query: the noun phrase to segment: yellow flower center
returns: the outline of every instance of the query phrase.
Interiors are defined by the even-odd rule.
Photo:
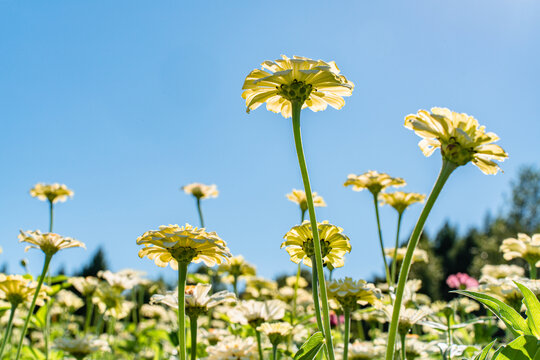
[[[474,148],[466,147],[461,144],[452,136],[449,141],[442,143],[441,148],[441,152],[443,157],[455,164],[461,166],[466,164],[472,160],[475,153]]]
[[[198,251],[197,250],[190,247],[183,247],[182,246],[171,249],[171,254],[175,260],[180,263],[189,263],[198,255]]]
[[[312,84],[306,84],[303,82],[295,79],[291,84],[283,84],[276,88],[278,89],[278,94],[292,103],[295,102],[302,104],[308,99],[313,89]]]

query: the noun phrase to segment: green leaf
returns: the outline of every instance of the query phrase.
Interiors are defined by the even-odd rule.
[[[523,303],[527,309],[526,313],[527,315],[527,322],[533,334],[538,338],[540,338],[540,303],[534,293],[525,286],[515,281],[514,281],[524,296]]]
[[[540,343],[536,337],[529,335],[524,335],[517,338],[507,345],[502,348],[502,349],[496,358],[498,360],[536,360],[536,354],[538,351]]]
[[[314,359],[321,349],[324,343],[324,337],[321,332],[317,332],[311,336],[301,347],[294,356],[294,360],[310,360]]]
[[[453,292],[473,298],[483,304],[501,320],[504,322],[507,327],[515,336],[526,335],[532,335],[531,331],[526,321],[518,312],[508,305],[501,301],[491,296],[482,293],[463,290],[458,290]]]
[[[486,360],[487,357],[491,349],[497,340],[495,340],[484,347],[484,349],[473,359],[476,360]]]

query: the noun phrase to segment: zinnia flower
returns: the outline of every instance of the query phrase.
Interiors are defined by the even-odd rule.
[[[525,273],[525,269],[520,266],[516,265],[509,265],[505,264],[497,265],[490,265],[488,264],[483,266],[481,270],[482,278],[486,277],[490,277],[495,279],[499,279],[509,277],[523,277]]]
[[[74,193],[72,190],[68,189],[66,185],[57,183],[51,184],[38,183],[30,190],[30,194],[32,197],[36,197],[40,200],[44,201],[48,200],[52,203],[61,202],[65,202],[68,197],[73,197]]]
[[[77,291],[81,293],[85,297],[93,294],[99,284],[99,280],[97,278],[90,276],[86,277],[73,277],[69,279],[69,281]]]
[[[302,212],[307,211],[308,208],[306,195],[305,191],[301,190],[293,189],[292,192],[287,194],[287,199],[299,205]],[[314,207],[326,207],[327,205],[322,197],[317,194],[317,192],[312,192],[313,203]]]
[[[381,201],[381,205],[387,204],[394,208],[399,214],[403,213],[406,208],[415,203],[423,203],[426,196],[422,194],[416,193],[409,193],[400,191],[396,191],[391,193],[380,193],[379,196]]]
[[[102,278],[108,282],[112,286],[117,288],[121,291],[132,289],[135,286],[143,282],[142,276],[147,274],[144,272],[131,269],[125,269],[115,273],[108,270],[98,272],[98,276]]]
[[[363,280],[353,280],[352,278],[346,277],[346,278],[330,282],[327,286],[329,296],[337,300],[344,309],[354,310],[358,308],[358,304],[373,304],[381,298],[381,293],[379,289],[376,289],[374,285]]]
[[[31,248],[41,249],[46,255],[51,256],[60,250],[69,248],[78,247],[86,248],[85,244],[77,240],[67,237],[63,237],[60,235],[53,233],[42,233],[38,230],[34,231],[27,231],[25,232],[21,231],[18,237],[21,242],[27,242],[31,244],[24,249],[27,251]]]
[[[213,185],[207,185],[200,183],[193,183],[186,185],[181,188],[186,194],[190,194],[200,199],[213,198],[217,197],[219,193],[216,185],[212,184]]]
[[[257,330],[267,335],[272,345],[277,345],[287,337],[292,331],[293,327],[289,323],[285,322],[277,322],[273,323],[264,323],[257,327]]]
[[[343,186],[352,186],[353,191],[361,191],[367,188],[372,194],[376,195],[380,192],[388,187],[392,186],[397,187],[405,186],[406,182],[401,178],[394,178],[389,175],[384,173],[380,173],[376,171],[371,170],[361,175],[350,174]]]
[[[227,263],[221,264],[218,268],[218,272],[223,273],[227,273],[235,277],[246,276],[253,276],[256,274],[256,270],[255,266],[247,262],[242,255],[237,255],[239,256],[234,256],[229,259]]]
[[[30,303],[35,293],[37,283],[20,275],[7,275],[0,274],[0,299],[4,299],[16,307],[20,304],[26,302]],[[48,287],[42,286],[36,301],[37,305],[41,306],[44,304],[44,300],[48,299],[47,293]]]
[[[220,341],[217,345],[207,347],[208,357],[204,360],[226,360],[230,359],[253,360],[258,360],[257,345],[253,338],[227,337]]]
[[[116,319],[122,319],[128,315],[134,303],[125,300],[121,293],[121,291],[111,286],[107,282],[102,282],[97,288],[94,295],[93,301],[98,307],[101,313],[108,317],[112,317]]]
[[[245,324],[249,324],[255,327],[264,322],[282,319],[284,317],[286,304],[279,300],[270,300],[264,301],[248,300],[246,301],[242,301],[234,308],[228,312],[231,322]]]
[[[532,235],[532,238],[523,233],[518,233],[517,238],[511,238],[505,239],[499,249],[503,252],[504,259],[508,261],[517,258],[522,258],[531,264],[536,264],[537,267],[540,266],[540,233]]]
[[[77,359],[83,359],[87,356],[95,352],[102,351],[110,351],[110,347],[105,340],[89,337],[83,337],[74,339],[66,338],[59,338],[55,340],[55,347],[71,355]]]
[[[161,225],[158,230],[148,231],[137,239],[137,244],[146,246],[138,252],[140,258],[145,256],[154,261],[159,267],[166,267],[168,263],[174,270],[178,270],[178,263],[203,262],[208,266],[213,266],[221,263],[232,256],[224,241],[214,232],[206,232],[204,228],[197,228],[187,224],[181,227],[177,225]]]
[[[463,273],[459,273],[455,274],[449,275],[446,281],[447,285],[451,288],[464,290],[465,289],[474,288],[478,286],[478,281],[467,274]]]
[[[291,59],[283,55],[281,59],[273,61],[266,61],[262,63],[262,69],[255,69],[246,77],[243,88],[242,98],[246,99],[247,112],[256,109],[265,102],[269,111],[280,113],[286,118],[292,117],[292,107],[291,102],[302,104],[302,108],[309,107],[313,112],[325,110],[328,104],[338,110],[346,104],[342,96],[350,96],[355,85],[346,79],[333,61],[327,62],[320,60],[314,60],[303,57],[295,56]]]
[[[344,254],[351,251],[350,239],[342,233],[343,229],[325,221],[317,225],[319,234],[323,264],[331,268],[335,268],[344,266]],[[291,257],[291,261],[297,264],[301,261],[306,265],[311,267],[312,263],[311,259],[314,255],[313,235],[310,222],[306,220],[300,225],[295,226],[283,237],[287,240],[281,244],[281,248],[285,247]]]
[[[441,148],[442,157],[458,166],[471,162],[486,174],[496,174],[501,168],[492,160],[503,161],[509,156],[500,146],[491,143],[498,141],[498,136],[492,132],[486,133],[484,126],[480,126],[475,118],[464,113],[457,113],[445,108],[431,108],[431,113],[425,110],[420,110],[415,114],[408,115],[405,119],[405,127],[412,130],[423,139],[418,144],[425,156],[430,156],[436,148]]]
[[[413,253],[412,263],[421,262],[427,263],[429,262],[429,258],[427,252],[424,250],[416,248]],[[398,248],[395,260],[399,262],[403,261],[407,251],[407,247],[402,247],[404,248]],[[384,251],[386,256],[390,257],[394,257],[395,248],[385,248]]]

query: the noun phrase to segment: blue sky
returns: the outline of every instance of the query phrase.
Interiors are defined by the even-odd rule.
[[[446,1],[386,2],[350,1],[330,2],[280,1],[268,3],[250,1],[214,2],[140,1],[0,1],[0,137],[0,243],[3,248],[0,263],[8,262],[11,273],[22,271],[17,262],[27,256],[32,272],[40,271],[43,255],[36,251],[26,254],[17,240],[18,229],[47,229],[47,205],[29,196],[28,191],[36,182],[63,182],[75,191],[75,198],[57,206],[55,232],[84,241],[89,250],[69,249],[58,254],[52,267],[65,266],[68,272],[78,270],[100,244],[105,247],[111,269],[136,268],[147,271],[152,278],[161,275],[173,279],[174,273],[137,256],[136,238],[146,231],[168,223],[198,223],[193,199],[179,191],[179,186],[193,182],[217,183],[221,196],[202,202],[208,228],[226,240],[233,254],[243,254],[265,277],[295,270],[285,251],[279,248],[283,235],[298,222],[298,208],[284,197],[287,192],[302,185],[293,143],[290,121],[260,108],[247,115],[240,90],[245,76],[263,61],[285,54],[333,60],[356,86],[344,109],[302,113],[302,129],[313,189],[324,197],[329,207],[318,210],[318,218],[343,226],[353,245],[344,268],[336,270],[336,276],[368,277],[382,268],[369,193],[356,193],[342,186],[348,174],[376,170],[405,178],[409,185],[403,190],[428,193],[439,171],[440,153],[426,159],[417,147],[418,136],[403,127],[403,117],[420,109],[441,106],[473,115],[490,131],[497,133],[510,157],[502,166],[505,174],[486,176],[470,164],[453,173],[428,221],[427,230],[436,230],[447,218],[463,230],[481,224],[486,212],[496,213],[505,207],[504,196],[521,165],[540,162],[538,143],[540,124],[537,104],[540,93],[540,3],[532,0],[484,1]],[[396,217],[392,209],[382,209],[383,232],[389,247],[393,242]],[[421,209],[418,205],[405,214],[403,234],[409,233]]]

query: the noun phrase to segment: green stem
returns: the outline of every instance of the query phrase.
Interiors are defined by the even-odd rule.
[[[402,304],[402,300],[405,286],[411,265],[413,254],[421,235],[428,216],[437,198],[450,175],[457,166],[455,164],[443,159],[442,167],[434,186],[416,224],[408,244],[406,254],[401,265],[395,301],[394,304],[392,318],[389,331],[385,360],[392,360],[394,356],[394,351],[400,312]]]
[[[200,227],[204,228],[204,221],[202,212],[201,207],[200,198],[198,197],[196,197],[196,201],[198,213],[200,221]]]
[[[26,318],[18,345],[17,352],[15,360],[19,360],[21,353],[23,343],[28,327],[31,317],[35,308],[36,302],[40,292],[42,285],[50,264],[53,255],[48,255],[46,254],[43,267],[42,272],[40,277],[29,309],[28,314]]]
[[[406,334],[404,333],[402,334],[400,334],[401,340],[401,354],[402,360],[406,360]]]
[[[98,318],[96,326],[96,336],[100,336],[103,332],[104,328],[105,320],[104,321],[105,312],[101,313],[103,314],[98,314]]]
[[[132,312],[133,322],[136,326],[138,323],[138,312],[139,306],[137,296],[137,291],[136,293],[137,286],[134,286],[131,291],[132,299],[134,306]]]
[[[196,316],[191,316],[190,319],[191,342],[191,360],[196,360],[197,358],[197,323],[198,317]]]
[[[316,261],[313,267],[317,269],[318,281],[320,289],[320,294],[322,305],[324,332],[323,332],[326,340],[325,347],[328,350],[329,360],[335,360],[330,323],[328,299],[323,269],[323,262],[317,224],[308,172],[304,155],[301,136],[300,125],[300,116],[302,104],[298,102],[292,102],[292,114],[293,130],[296,150],[303,181],[307,200],[310,219],[313,235],[313,241]]]
[[[378,193],[373,193],[373,200],[375,209],[377,226],[378,230],[378,235],[380,244],[381,252],[383,259],[384,264],[387,283],[389,284],[389,288],[393,286],[393,279],[391,278],[389,269],[385,254],[381,228],[380,222],[378,199]]]
[[[233,286],[234,292],[237,298],[238,298],[238,275],[233,275]]]
[[[259,360],[263,360],[264,359],[263,356],[262,346],[261,339],[261,335],[259,331],[255,329],[256,336],[258,349],[259,359]]]
[[[49,201],[49,213],[50,217],[49,226],[49,232],[52,233],[53,231],[53,202],[51,201]]]
[[[301,225],[303,223],[305,218],[306,210],[302,210],[301,208],[301,223],[300,221]]]
[[[272,360],[277,360],[278,358],[278,353],[277,351],[278,345],[277,343],[272,345]]]
[[[178,272],[178,323],[179,328],[178,332],[179,344],[179,352],[180,360],[186,360],[186,344],[185,340],[186,336],[185,325],[185,291],[188,263],[179,263]]]
[[[50,329],[51,319],[50,308],[48,305],[46,313],[46,321],[44,335],[45,349],[45,359],[48,360],[49,358],[49,343]],[[53,223],[54,213],[53,209],[54,207],[53,202],[49,200],[49,210],[50,216],[49,229],[49,233],[53,233]],[[51,285],[51,279],[49,271],[47,274],[47,282],[50,287]]]
[[[343,360],[347,360],[348,358],[349,339],[350,335],[350,321],[351,323],[350,316],[350,309],[346,308],[345,310],[344,308],[344,320],[345,324],[344,335],[344,343]]]
[[[318,292],[319,288],[318,283],[318,279],[317,270],[315,267],[312,267],[312,291],[314,301],[314,305],[317,325],[320,331],[325,332],[321,330],[323,329],[323,326],[321,314],[320,304]],[[313,266],[314,262],[314,257],[312,257],[312,266]]]
[[[449,315],[446,316],[447,324],[447,339],[448,347],[449,349],[452,345],[453,341],[452,329],[452,325],[451,316]]]
[[[298,294],[299,281],[301,273],[301,262],[299,262],[297,271],[296,275],[296,279],[294,288],[293,299],[293,303],[292,314],[291,325],[294,325],[296,317],[297,311],[297,292]]]
[[[536,263],[534,262],[529,262],[530,274],[530,278],[534,280],[537,278],[537,272]]]
[[[12,325],[13,320],[18,304],[14,303],[13,303],[11,307],[10,314],[7,326],[5,331],[4,336],[0,350],[0,359],[2,359],[2,356],[6,345],[11,335]]]
[[[394,283],[396,280],[397,260],[397,256],[399,244],[400,231],[403,212],[399,212],[398,218],[397,229],[395,244],[393,259],[391,270],[391,278]]]

